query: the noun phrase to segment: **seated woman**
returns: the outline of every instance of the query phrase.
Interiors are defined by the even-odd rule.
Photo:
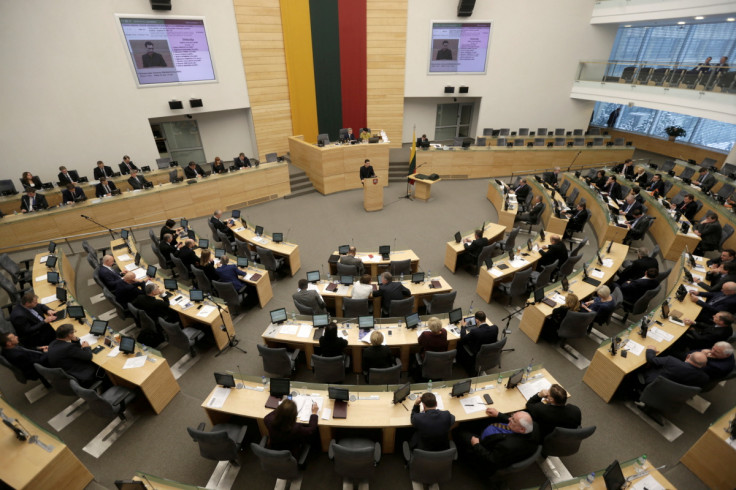
[[[602,285],[596,290],[597,296],[592,300],[582,304],[582,306],[585,310],[598,313],[595,318],[588,328],[588,334],[592,329],[592,324],[595,323],[601,324],[608,320],[616,305],[609,288],[607,285]]]
[[[214,158],[214,162],[212,165],[212,173],[215,174],[224,173],[228,171],[222,162],[219,156],[218,156]]]
[[[203,270],[205,274],[210,281],[219,281],[220,279],[219,275],[216,270],[214,266],[214,260],[211,251],[208,249],[203,249],[200,256],[199,263],[194,266],[199,269]]]
[[[540,336],[546,341],[554,343],[560,340],[557,333],[568,311],[580,312],[580,302],[577,296],[572,293],[568,293],[565,299],[565,304],[557,307],[553,309],[552,314],[545,319]]]
[[[324,335],[319,339],[320,351],[322,357],[334,357],[343,355],[348,343],[346,339],[342,338],[337,335],[338,331],[337,323],[333,321],[325,327]]]
[[[368,375],[370,368],[376,368],[380,369],[392,367],[394,364],[394,358],[389,347],[382,344],[384,339],[383,333],[375,330],[371,333],[370,338],[371,346],[364,349],[362,355],[362,368],[364,373]]]
[[[420,349],[420,354],[423,360],[425,352],[429,351],[434,352],[444,352],[448,350],[447,331],[442,326],[441,321],[436,317],[431,317],[427,323],[429,330],[422,333],[418,338],[418,342]]]
[[[363,274],[360,279],[359,282],[354,284],[351,299],[367,299],[371,297],[373,292],[373,288],[371,284],[371,276],[368,274]]]
[[[303,447],[309,444],[317,431],[318,419],[318,405],[312,401],[311,415],[308,424],[301,424],[296,421],[298,412],[296,403],[288,399],[283,401],[275,410],[265,416],[264,423],[268,431],[269,439],[269,443],[268,447],[273,450],[289,450],[294,457],[298,459]]]

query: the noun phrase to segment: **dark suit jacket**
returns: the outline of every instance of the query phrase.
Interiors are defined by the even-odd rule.
[[[650,268],[654,268],[659,269],[659,265],[656,258],[648,257],[644,257],[635,261],[627,268],[618,275],[618,282],[620,283],[641,278],[645,275],[646,271]]]
[[[448,436],[450,429],[455,421],[455,416],[446,410],[430,409],[420,412],[420,405],[414,405],[410,419],[412,425],[416,430],[411,439],[410,444],[411,449],[417,448],[422,450],[431,451],[440,451],[449,449],[449,440]]]
[[[380,296],[381,298],[382,309],[388,312],[391,300],[400,300],[411,295],[411,291],[399,282],[392,282],[387,284],[381,284],[378,290],[374,291],[373,295],[376,297]]]
[[[173,238],[172,241],[172,245],[176,245],[177,244],[178,234],[175,230],[164,225],[161,229],[160,232],[160,242],[163,243],[164,241],[164,235],[167,234],[171,234]]]
[[[461,337],[458,343],[458,349],[463,346],[467,346],[473,355],[477,354],[482,345],[498,342],[498,326],[484,323],[474,328],[469,329],[465,328],[461,328]]]
[[[39,379],[39,375],[32,364],[37,363],[47,366],[47,354],[36,350],[28,349],[19,345],[11,349],[3,349],[2,354],[11,364],[21,370],[25,377],[32,380]]]
[[[327,312],[325,303],[321,298],[317,291],[307,289],[298,291],[292,295],[293,299],[298,302],[307,307],[312,308],[314,314],[322,314]]]
[[[128,180],[128,182],[134,190],[135,189],[142,189],[144,185],[148,182],[145,178],[144,176],[139,173],[135,178],[131,176]]]
[[[446,352],[448,348],[447,331],[443,328],[436,334],[430,331],[424,331],[419,337],[417,342],[420,348],[420,353],[423,355],[425,351],[438,352]]]
[[[692,222],[695,218],[695,215],[697,211],[697,201],[692,201],[688,203],[682,203],[681,205],[677,206],[676,210],[680,212],[686,219]]]
[[[245,276],[246,274],[242,271],[234,264],[227,264],[229,265],[222,266],[216,269],[217,274],[219,277],[218,281],[225,282],[231,282],[235,288],[236,291],[240,291],[246,284],[239,279],[240,276]]]
[[[96,197],[101,197],[106,196],[107,192],[103,186],[102,184],[97,184],[96,187]],[[108,188],[109,187],[110,191],[116,190],[117,188],[114,182],[108,180],[107,183]],[[110,194],[112,193],[111,191]]]
[[[114,172],[113,172],[112,168],[108,166],[104,166],[104,174],[103,172],[99,167],[95,167],[93,173],[94,179],[98,181],[100,177],[104,176],[109,177],[107,178],[112,177]]]
[[[320,351],[320,355],[324,357],[336,357],[344,354],[344,352],[348,345],[347,340],[338,336],[330,337],[324,335],[319,339]]]
[[[660,181],[654,182],[655,181],[648,182],[646,187],[646,191],[650,192],[657,191],[658,195],[660,195],[660,196],[664,194],[664,183],[662,180],[658,180]]]
[[[110,291],[114,293],[119,284],[123,282],[121,276],[117,273],[111,270],[104,266],[100,266],[98,269],[100,278],[103,283],[107,288]]]
[[[159,246],[159,250],[164,257],[167,261],[171,261],[171,256],[178,256],[178,251],[173,245],[173,239],[171,243],[165,241],[161,241]]]
[[[643,210],[642,204],[638,201],[635,200],[630,206],[626,203],[620,207],[620,210],[626,212],[625,217],[628,222],[634,219],[633,213],[636,209]]]
[[[222,162],[218,165],[215,163],[212,164],[212,173],[216,173],[217,174],[227,172],[227,169],[223,163]]]
[[[544,404],[539,396],[536,394],[527,401],[526,410],[531,416],[533,421],[539,425],[540,429],[540,438],[542,439],[548,435],[553,429],[557,427],[573,429],[580,427],[581,423],[581,410],[576,406],[571,404],[567,404],[563,406]]]
[[[586,221],[587,221],[589,211],[587,210],[579,211],[575,209],[568,222],[566,229],[573,230],[582,230]]]
[[[66,203],[69,202],[76,202],[76,200],[86,200],[86,196],[84,192],[81,187],[75,187],[74,192],[67,190],[62,191],[62,202]]]
[[[191,265],[198,264],[199,260],[198,256],[195,254],[194,250],[188,247],[184,246],[179,250],[178,257],[183,263],[189,271],[191,269]]]
[[[358,275],[363,275],[365,268],[362,260],[358,258],[351,255],[345,255],[340,257],[339,262],[346,265],[357,265],[357,271]]]
[[[711,380],[718,380],[722,379],[733,371],[735,365],[734,356],[733,354],[727,358],[721,359],[709,358],[706,365],[703,369]]]
[[[203,271],[206,277],[211,281],[220,281],[221,279],[219,272],[222,267],[220,269],[216,269],[213,262],[209,262],[204,265],[200,264],[195,266],[197,268]],[[240,285],[236,287],[236,291],[240,289],[243,285],[241,282]],[[230,263],[227,267],[233,266],[237,268],[238,267]]]
[[[464,244],[464,248],[466,253],[472,256],[477,258],[480,253],[484,247],[488,245],[488,239],[484,237],[479,238],[481,239],[474,239],[472,242]]]
[[[374,177],[376,175],[372,166],[370,164],[368,167],[362,166],[360,168],[360,179],[362,180],[368,178]]]
[[[375,368],[380,369],[392,367],[394,364],[394,358],[389,347],[384,345],[376,346],[371,345],[363,350],[362,368],[365,373],[368,373],[371,368]]]
[[[539,252],[541,256],[538,262],[538,266],[546,266],[558,261],[558,266],[561,266],[568,258],[568,251],[564,244],[561,241],[557,243],[550,245],[547,250],[540,250]]]
[[[645,188],[648,182],[648,178],[646,172],[643,172],[635,177],[634,182],[641,188]]]
[[[643,373],[645,384],[651,383],[660,375],[672,381],[689,386],[697,386],[701,387],[709,381],[709,378],[705,371],[692,365],[671,356],[657,356],[653,350],[647,348],[646,353],[646,358],[649,365]]]
[[[701,240],[700,247],[705,251],[715,250],[719,247],[722,233],[722,228],[720,222],[711,222],[713,223],[698,224],[698,230],[701,234],[700,236]]]
[[[32,186],[25,180],[21,179],[21,183],[24,188],[26,187],[34,187],[38,190],[42,189],[42,183],[39,177],[34,175],[31,179],[34,185]]]
[[[115,289],[114,294],[118,302],[125,308],[128,303],[132,302],[140,295],[144,294],[142,289],[145,284],[142,282],[130,284],[122,280]]]
[[[122,175],[126,175],[130,174],[130,170],[133,169],[138,170],[138,168],[132,161],[127,164],[124,162],[119,163],[119,168]]]
[[[273,425],[275,410],[264,417],[264,423],[268,431],[269,437],[269,448],[273,450],[289,450],[293,456],[298,457],[301,448],[303,444],[309,444],[311,437],[317,432],[318,418],[317,414],[312,414],[308,424],[295,423],[291,430],[285,433],[279,433],[274,430]]]
[[[698,286],[709,292],[716,292],[721,291],[723,285],[727,282],[736,282],[736,274],[727,274],[713,278],[711,285],[709,285],[703,282],[698,283]]]
[[[192,169],[187,165],[184,169],[185,176],[188,180],[189,179],[197,178],[197,175],[204,176],[204,172],[200,165],[196,164],[194,169]]]
[[[63,340],[56,339],[49,345],[48,354],[48,362],[51,367],[61,368],[68,374],[74,377],[83,387],[88,387],[95,382],[98,366],[92,361],[93,355],[90,347],[81,347],[80,342],[67,342]]]
[[[216,230],[224,233],[232,240],[234,237],[233,230],[220,220],[213,216],[210,216],[209,220]]]
[[[514,191],[517,199],[517,202],[522,203],[524,202],[531,190],[530,186],[527,184],[523,185],[521,185],[517,187]]]
[[[641,239],[644,235],[646,231],[647,227],[648,219],[646,215],[642,215],[632,223],[631,222],[632,226],[627,233],[625,239],[632,240],[636,240]]]
[[[529,457],[534,454],[540,442],[540,431],[538,426],[535,422],[533,431],[527,434],[509,433],[493,434],[481,440],[479,444],[472,446],[472,451],[488,477],[497,471]],[[493,422],[508,423],[509,417],[504,414],[500,414]]]
[[[21,199],[21,210],[30,211],[40,210],[47,209],[49,206],[45,196],[37,192],[35,195],[35,201],[33,206],[31,210],[31,200],[30,196],[23,195]]]
[[[706,323],[710,322],[714,314],[721,311],[728,311],[732,313],[736,313],[736,295],[726,295],[721,292],[701,292],[698,296],[707,298],[707,301],[699,300],[696,303],[702,307],[700,314],[696,318],[696,322]]]
[[[558,183],[558,179],[557,175],[553,172],[544,172],[543,175],[543,181],[551,185],[556,186]]]
[[[158,327],[158,319],[162,318],[166,321],[173,323],[178,322],[179,318],[177,313],[170,308],[168,299],[159,299],[142,293],[133,299],[132,303],[135,307],[145,311]]]
[[[686,344],[689,350],[699,350],[712,348],[715,343],[721,341],[727,341],[733,334],[732,326],[719,327],[712,324],[695,323],[684,336]]]
[[[604,192],[608,192],[610,197],[617,200],[621,200],[623,196],[622,195],[621,186],[618,182],[614,182],[612,185],[608,185],[603,188]]]
[[[13,308],[10,317],[11,322],[13,325],[19,338],[20,343],[27,348],[49,345],[56,337],[54,329],[44,320],[40,320],[33,315],[28,309],[18,303]],[[44,319],[44,314],[51,309],[44,305],[39,304],[33,309]]]
[[[705,192],[711,189],[716,183],[716,178],[710,171],[707,175],[698,177],[697,181],[700,182],[700,188]]]
[[[65,185],[69,183],[77,183],[72,179],[72,175],[69,173],[65,174],[59,171],[58,176],[58,182],[62,184],[63,185]]]
[[[645,277],[643,277],[621,285],[621,291],[625,302],[634,303],[648,291],[657,287],[658,283],[656,279],[652,279]]]
[[[613,168],[613,173],[624,175],[625,178],[629,179],[633,179],[634,175],[634,164],[627,167],[622,163]]]
[[[250,161],[246,156],[245,159],[241,161],[239,157],[235,157],[233,161],[235,168],[251,167],[252,165]]]

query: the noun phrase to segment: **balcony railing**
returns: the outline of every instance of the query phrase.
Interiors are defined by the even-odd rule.
[[[730,71],[728,66],[723,67],[715,65],[706,66],[655,62],[648,63],[619,61],[612,62],[600,61],[580,61],[577,77],[577,81],[587,81],[650,86],[712,92],[736,93],[736,71]]]

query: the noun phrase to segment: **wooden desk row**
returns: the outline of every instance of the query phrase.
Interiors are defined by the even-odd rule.
[[[276,257],[283,257],[286,261],[290,271],[290,275],[294,276],[301,267],[299,245],[289,242],[274,242],[272,236],[267,234],[260,236],[256,235],[255,228],[251,223],[245,226],[241,220],[235,220],[235,225],[232,229],[236,238],[249,243],[254,252],[256,246],[272,251]]]
[[[577,178],[571,173],[565,173],[564,178],[571,183],[567,193],[568,197],[573,190],[578,188],[579,196],[576,205],[584,196],[586,203],[586,207],[590,214],[589,222],[595,231],[599,244],[605,242],[610,241],[621,243],[628,232],[628,228],[616,226],[612,221],[610,211],[598,193],[590,188],[585,182]]]
[[[211,329],[217,348],[221,351],[228,343],[228,336],[222,328],[223,324],[231,337],[235,335],[235,332],[231,317],[226,305],[222,304],[221,307],[223,311],[221,316],[216,307],[207,316],[200,316],[201,311],[193,306],[185,309],[180,305],[176,304],[172,304],[170,308],[178,313],[184,327],[191,325],[207,325]],[[134,243],[130,243],[131,249],[130,253],[126,248],[115,250],[115,247],[121,245],[125,242],[121,239],[111,240],[111,250],[117,264],[121,271],[126,271],[126,266],[134,263],[134,258],[137,251]],[[186,289],[179,283],[179,289],[171,299],[179,295],[188,296]],[[164,291],[163,282],[157,278],[152,278],[152,281],[157,283]],[[146,267],[145,261],[141,259],[140,266],[145,269]],[[201,304],[210,304],[210,302],[206,301]]]
[[[559,136],[546,134],[544,135],[535,135],[522,136],[518,135],[490,136],[479,136],[485,139],[485,145],[494,147],[498,145],[498,139],[504,139],[508,143],[513,143],[516,147],[515,142],[519,139],[523,140],[523,145],[534,144],[537,139],[543,138],[545,147],[549,144],[554,144],[556,140],[561,138],[565,140],[565,146],[570,143],[574,144],[576,139],[584,139],[586,145],[589,143],[594,143],[596,139],[602,139],[606,143],[613,139],[608,135],[566,135]]]
[[[411,260],[411,271],[414,273],[419,271],[419,258],[413,250],[396,250],[389,253],[390,259],[388,260],[383,259],[381,254],[377,252],[357,252],[355,257],[362,261],[364,265],[365,273],[370,274],[374,278],[383,272],[387,270],[391,262],[407,260]],[[329,262],[329,271],[331,275],[337,275],[337,265],[333,262]],[[339,256],[339,251],[333,251],[332,256]]]
[[[534,178],[528,178],[526,182],[531,186],[534,196],[542,196],[543,201],[545,208],[542,214],[542,226],[546,233],[551,233],[563,236],[568,223],[568,219],[556,217],[554,210],[556,202],[559,207],[564,210],[567,206],[564,198],[556,191],[553,199],[550,190],[540,183]]]
[[[624,244],[607,242],[598,252],[606,265],[600,265],[595,257],[588,265],[588,275],[604,284],[612,279],[625,260],[629,247]],[[533,342],[537,343],[546,317],[552,314],[553,308],[543,303],[537,303],[525,309],[520,322],[520,328]],[[575,294],[581,302],[592,295],[596,291],[597,287],[583,281],[584,277],[582,266],[577,274],[568,278],[569,282],[569,291]],[[553,292],[564,297],[566,293],[562,290],[560,283],[555,283],[545,288],[546,297]],[[592,272],[596,269],[602,273],[602,277],[593,277]],[[611,245],[611,251],[608,253],[608,245]],[[565,304],[561,303],[556,306]]]
[[[632,484],[642,484],[647,488],[644,478],[650,478],[666,489],[676,489],[655,467],[656,466],[651,460],[647,459],[648,466],[647,467],[648,474],[638,479],[633,480]],[[584,475],[568,480],[559,482],[555,482],[553,488],[557,490],[578,490],[586,479],[588,475]],[[590,487],[591,490],[606,490],[606,485],[603,477],[606,467],[595,471],[595,479]],[[623,475],[626,478],[637,474],[636,462],[638,458],[620,463]],[[615,456],[611,456],[612,461]],[[633,487],[624,487],[628,489]]]
[[[645,350],[647,345],[654,345],[661,352],[668,348],[687,331],[687,327],[676,324],[669,320],[662,319],[658,305],[651,310],[652,320],[660,321],[662,325],[655,324],[651,325],[672,335],[672,339],[659,342],[650,338],[642,339],[632,330],[633,326],[617,335],[623,339],[629,339],[645,347],[638,355],[629,350],[627,358],[620,357],[620,351],[613,357],[610,352],[610,342],[605,340],[597,350],[582,380],[608,404],[626,375],[634,371],[646,363]],[[687,297],[681,302],[674,301],[674,293],[679,285],[684,283],[684,266],[682,258],[671,271],[678,279],[669,291],[668,297],[672,298],[670,304],[671,312],[676,310],[682,313],[681,318],[695,319],[701,310],[700,306],[693,302]],[[705,259],[697,258],[699,264],[705,267]],[[704,276],[705,272],[694,272],[699,275]]]
[[[426,329],[426,324],[421,328],[410,330],[399,325],[399,319],[403,324],[403,318],[390,318],[380,319],[380,302],[377,297],[374,301],[374,311],[375,323],[383,334],[387,345],[392,348],[398,348],[400,352],[400,358],[402,362],[402,371],[408,371],[411,351],[416,350],[418,335]],[[319,345],[319,341],[312,339],[316,329],[312,328],[307,336],[301,337],[296,333],[284,333],[288,330],[294,330],[294,324],[298,327],[312,325],[312,317],[299,315],[296,319],[296,323],[289,322],[280,326],[271,324],[267,327],[262,336],[265,343],[270,346],[283,344],[302,349],[305,353],[307,367],[311,369],[311,357],[314,352],[314,348]],[[355,373],[362,373],[362,349],[371,345],[360,340],[356,319],[342,317],[342,308],[338,309],[340,329],[348,342],[348,346],[352,351],[352,366]],[[459,338],[459,334],[448,329],[448,350],[452,350]],[[447,313],[427,316],[425,320],[435,315],[443,321],[443,325],[447,327],[448,319]],[[444,287],[436,292],[448,292],[452,289],[439,277]],[[415,297],[415,313],[417,310],[417,303],[422,296],[418,293]],[[416,285],[416,292],[426,289],[427,285]],[[320,291],[326,299],[330,297],[325,295],[324,291]],[[335,300],[341,296],[335,295]],[[306,335],[306,330],[302,333]]]
[[[165,358],[150,350],[146,353],[151,362],[147,362],[141,367],[127,370],[123,367],[128,357],[122,353],[112,357],[108,356],[112,349],[104,345],[101,336],[97,345],[103,345],[103,350],[93,356],[93,362],[104,369],[114,384],[140,389],[142,393],[155,413],[160,413],[180,390],[179,386],[175,379]],[[48,254],[40,253],[35,258],[33,268],[33,280],[34,293],[41,299],[56,296],[56,286],[47,282],[46,278],[48,268],[40,260]],[[69,318],[57,320],[50,325],[56,330],[60,325],[70,323],[74,325],[78,337],[82,337],[90,332],[91,318],[88,313],[84,324]],[[53,310],[59,308],[59,301],[55,300],[45,304]],[[65,269],[60,269],[60,278],[65,279]],[[68,295],[70,302],[74,300],[73,296]],[[141,351],[141,346],[137,345],[136,351]],[[37,281],[40,276],[43,280]]]
[[[269,163],[261,165],[258,169],[248,169],[201,179],[195,184],[189,185],[185,182],[176,184],[166,183],[151,189],[127,192],[122,195],[99,199],[91,199],[85,202],[37,212],[7,216],[0,220],[0,249],[6,251],[34,247],[30,242],[42,242],[54,239],[60,240],[72,234],[103,234],[107,231],[80,216],[84,214],[111,228],[131,227],[136,228],[146,226],[152,222],[165,220],[173,216],[185,216],[196,217],[209,215],[216,209],[224,209],[244,205],[249,206],[282,197],[290,192],[287,163]]]
[[[459,243],[453,239],[446,243],[446,250],[444,264],[451,272],[455,273],[458,265],[458,260],[461,254],[465,252],[464,241],[467,240],[471,241],[475,239],[475,231],[473,230],[463,235]],[[488,241],[489,245],[503,238],[505,232],[508,228],[504,225],[493,223],[484,223],[483,235]]]
[[[349,402],[346,419],[335,419],[330,416],[327,420],[320,418],[318,424],[322,449],[326,452],[335,431],[343,428],[382,429],[382,449],[384,453],[393,453],[395,448],[395,433],[397,428],[410,427],[411,400],[407,400],[402,404],[393,405],[393,391],[399,386],[339,385],[359,397],[356,401]],[[527,401],[518,388],[507,390],[504,384],[497,384],[499,374],[472,379],[473,385],[478,387],[479,391],[461,398],[450,398],[452,382],[437,383],[432,391],[440,399],[445,410],[451,411],[455,415],[457,423],[486,418],[485,409],[472,413],[467,413],[461,404],[462,399],[473,396],[481,396],[486,393],[490,394],[494,402],[492,406],[504,413],[524,409]],[[268,435],[262,419],[271,411],[264,406],[269,396],[268,387],[264,387],[260,379],[246,377],[243,384],[250,389],[230,389],[227,398],[221,408],[212,408],[211,403],[215,390],[201,404],[212,424],[223,423],[235,417],[257,419],[262,435]],[[327,398],[327,385],[296,382],[292,381],[291,389],[303,395],[319,396],[323,398],[323,409],[328,408],[334,414],[334,401]],[[543,378],[551,383],[558,383],[546,370],[538,366],[531,372],[532,376],[541,375],[533,381]],[[412,385],[412,393],[421,393],[427,390],[426,385]],[[503,380],[507,379],[511,372],[503,374]],[[365,399],[372,395],[378,399]]]
[[[514,228],[515,219],[518,211],[518,205],[515,201],[509,203],[508,209],[505,209],[505,184],[492,178],[488,180],[487,199],[489,200],[496,210],[498,215],[498,224],[502,226],[509,231]]]
[[[729,441],[729,435],[726,431],[730,423],[736,416],[736,406],[716,420],[706,431],[703,435],[683,456],[680,461],[706,484],[709,488],[721,490],[729,490],[733,488],[736,481],[736,448],[733,441]]]

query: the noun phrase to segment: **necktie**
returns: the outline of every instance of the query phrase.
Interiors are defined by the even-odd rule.
[[[633,205],[633,203],[630,203],[627,207],[625,211],[626,214],[628,214],[630,210]]]
[[[40,321],[44,321],[44,319],[35,309],[31,308],[29,310],[34,316],[34,317]]]
[[[106,185],[104,186],[105,192],[106,194],[110,194],[111,193],[110,188]]]
[[[492,423],[491,426],[501,429],[505,430],[509,430],[509,428],[508,424],[498,423]]]
[[[31,198],[30,203],[30,207],[31,209],[35,209],[35,198]]]

